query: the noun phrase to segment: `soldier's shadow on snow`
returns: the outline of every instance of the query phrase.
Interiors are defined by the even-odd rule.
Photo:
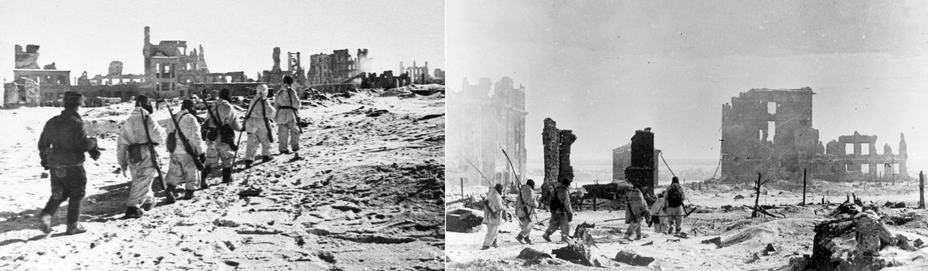
[[[108,218],[125,211],[125,204],[128,197],[129,182],[122,183],[99,187],[104,192],[85,197],[83,201],[81,220],[83,222],[101,222],[109,220]],[[0,218],[4,219],[0,224],[0,234],[13,231],[17,231],[33,229],[39,232],[38,219],[41,211],[44,206],[16,213],[10,212],[0,213]],[[53,217],[52,222],[53,227],[66,223],[67,209],[67,201],[60,205],[58,210]],[[0,246],[3,246],[14,243],[27,241],[20,239],[14,239],[0,241]],[[42,239],[46,236],[43,234],[29,239],[30,240]],[[50,236],[53,237],[60,236],[62,233],[56,233]]]

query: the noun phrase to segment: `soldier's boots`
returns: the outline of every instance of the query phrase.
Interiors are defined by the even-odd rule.
[[[266,163],[272,160],[272,157],[268,156],[263,156],[262,160],[265,164]]]
[[[144,212],[140,209],[136,207],[127,207],[125,214],[123,218],[124,219],[128,219],[141,218],[144,214]]]
[[[185,193],[184,197],[181,199],[185,200],[189,200],[193,199],[194,195],[194,191],[192,190],[186,190]]]
[[[551,238],[550,240],[550,235],[547,233],[546,233],[542,235],[542,238],[548,242],[552,242]]]
[[[166,196],[165,204],[172,204],[176,202],[176,198],[175,194],[176,186],[173,184],[168,184],[166,189],[165,190],[165,198]]]
[[[48,234],[52,232],[51,223],[52,215],[44,213],[42,213],[40,217],[40,230],[45,233]]]
[[[232,167],[224,167],[222,168],[222,172],[223,178],[222,183],[230,183],[233,181],[232,176]]]
[[[524,238],[520,235],[517,235],[516,239],[520,244],[524,244],[523,239]]]
[[[67,226],[67,229],[66,234],[69,235],[73,235],[83,233],[88,231],[78,222],[74,223]]]
[[[253,160],[244,160],[246,170],[247,168],[251,168],[252,164],[253,164]]]
[[[528,238],[530,237],[526,237],[522,240],[524,240],[526,244],[531,245],[533,245],[533,242]]]
[[[209,175],[212,170],[212,168],[208,166],[207,165],[201,173],[201,179],[200,177],[201,182],[200,184],[201,190],[204,190],[209,188],[209,183],[208,185],[207,179]]]
[[[141,206],[141,209],[144,209],[144,211],[149,211],[154,207],[154,203],[149,203],[151,202],[147,203],[146,203]]]

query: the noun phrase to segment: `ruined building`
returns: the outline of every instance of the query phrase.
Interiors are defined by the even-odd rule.
[[[307,81],[305,70],[301,63],[301,59],[300,52],[288,52],[288,70],[285,71],[280,68],[280,47],[274,47],[272,54],[273,65],[271,69],[263,71],[259,76],[259,81],[264,82],[271,86],[275,89],[283,84],[282,76],[289,75],[294,79],[294,88],[299,89],[306,85]]]
[[[625,176],[630,184],[640,186],[643,192],[650,199],[655,198],[653,191],[658,181],[658,153],[654,147],[654,135],[651,131],[651,127],[646,129],[635,131],[635,135],[631,139],[631,161],[630,166],[625,168]]]
[[[887,181],[909,177],[906,164],[907,153],[904,135],[900,133],[900,140],[898,153],[893,153],[892,148],[887,144],[883,145],[883,153],[877,153],[876,142],[878,136],[860,135],[856,130],[853,135],[839,136],[839,140],[832,140],[825,146],[825,161],[815,163],[814,168],[818,178],[837,179],[878,179]]]
[[[863,179],[877,179],[884,163],[906,178],[905,168],[904,139],[900,144],[900,154],[893,154],[887,145],[882,156],[875,153],[876,136],[861,136],[855,132],[855,136],[843,136],[837,141],[829,142],[827,152],[819,138],[819,133],[817,129],[812,128],[812,96],[815,94],[809,87],[797,89],[752,89],[732,98],[731,103],[724,104],[722,108],[722,126],[721,169],[723,177],[743,181],[753,180],[758,172],[778,178],[788,178],[801,175],[804,167],[814,173],[816,178],[832,180]]]
[[[352,57],[347,49],[341,50],[334,50],[332,54],[319,53],[310,56],[310,67],[306,76],[308,85],[313,88],[319,89],[323,91],[342,91],[352,88],[358,87],[361,83],[360,76],[369,68],[368,49],[358,49],[356,58]]]
[[[632,166],[632,143],[629,143],[612,150],[613,156],[613,181],[626,180],[627,178],[625,171],[628,167]],[[653,159],[653,186],[657,186],[659,177],[659,166],[660,164],[658,158],[661,152],[659,149],[654,149]]]
[[[544,121],[542,135],[544,158],[544,181],[541,187],[543,195],[552,193],[558,182],[565,180],[573,181],[574,177],[573,169],[570,161],[571,147],[577,138],[570,130],[564,130],[558,129],[554,120],[547,118]]]
[[[143,88],[158,91],[161,97],[188,96],[188,85],[196,83],[208,84],[215,83],[225,83],[246,82],[247,78],[242,71],[223,73],[210,73],[205,62],[205,53],[201,44],[198,49],[191,49],[188,53],[186,41],[180,40],[162,40],[156,45],[150,42],[150,29],[147,25],[144,29],[144,44],[143,48],[144,66],[144,77]]]
[[[456,184],[462,178],[466,185],[488,185],[467,161],[474,163],[491,182],[509,183],[515,181],[510,165],[501,150],[506,150],[521,181],[525,182],[526,164],[527,157],[525,143],[525,87],[515,87],[511,78],[505,77],[494,84],[490,79],[484,78],[472,86],[465,78],[461,91],[447,93],[456,102],[447,104],[446,108],[449,118],[454,120],[446,128],[449,139],[446,147],[449,154],[447,159],[449,166],[449,180]]]
[[[407,74],[403,73],[398,75],[394,75],[392,70],[388,70],[382,72],[379,76],[375,73],[361,73],[361,88],[383,88],[385,89],[396,88],[407,85],[411,81]]]
[[[39,45],[28,44],[24,51],[21,45],[14,45],[15,53],[14,81],[4,85],[4,105],[26,105],[35,106],[61,98],[64,92],[70,90],[70,71],[66,70],[56,70],[54,63],[45,66],[44,69],[39,69],[38,59],[39,55]]]
[[[142,50],[144,61],[144,74],[124,74],[122,61],[111,61],[107,72],[104,76],[99,74],[91,78],[85,70],[75,81],[76,85],[71,85],[70,71],[56,69],[54,63],[47,65],[40,69],[37,61],[39,46],[30,44],[24,49],[18,45],[14,46],[16,57],[14,75],[14,81],[4,85],[4,105],[55,105],[65,91],[73,90],[80,92],[90,99],[101,97],[120,97],[126,100],[139,94],[147,94],[162,98],[185,97],[193,92],[187,90],[195,85],[202,89],[225,87],[250,80],[242,72],[210,73],[206,65],[204,52],[202,47],[188,51],[186,41],[178,40],[165,40],[153,45],[150,40],[150,28],[146,26],[144,30],[144,41]],[[248,95],[247,91],[241,91],[237,95]]]

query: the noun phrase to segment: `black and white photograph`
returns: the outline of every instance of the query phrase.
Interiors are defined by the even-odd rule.
[[[86,1],[0,1],[0,75],[3,79],[0,119],[0,270],[444,270],[445,120],[445,10],[444,1],[413,0],[393,1],[212,1]]]
[[[928,270],[928,214],[925,210],[923,170],[928,166],[928,129],[924,117],[928,71],[928,4],[916,1],[513,1],[446,1],[447,106],[446,254],[448,270]]]
[[[734,0],[679,1],[591,0],[337,0],[201,1],[155,0],[124,1],[0,0],[0,193],[0,270],[831,270],[928,270],[928,213],[925,202],[925,172],[928,168],[928,45],[928,3],[920,1]]]

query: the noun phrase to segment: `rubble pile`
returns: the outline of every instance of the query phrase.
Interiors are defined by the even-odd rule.
[[[591,255],[590,248],[580,240],[576,239],[567,239],[567,246],[552,250],[552,254],[557,258],[562,259],[570,262],[587,266],[602,266],[600,265],[594,265],[594,257]]]
[[[888,266],[888,260],[880,258],[879,251],[889,246],[900,246],[904,249],[911,246],[905,238],[899,239],[891,233],[881,221],[879,216],[873,210],[857,214],[852,218],[841,218],[823,222],[815,227],[815,236],[813,242],[813,253],[806,267],[817,270],[878,270]]]

